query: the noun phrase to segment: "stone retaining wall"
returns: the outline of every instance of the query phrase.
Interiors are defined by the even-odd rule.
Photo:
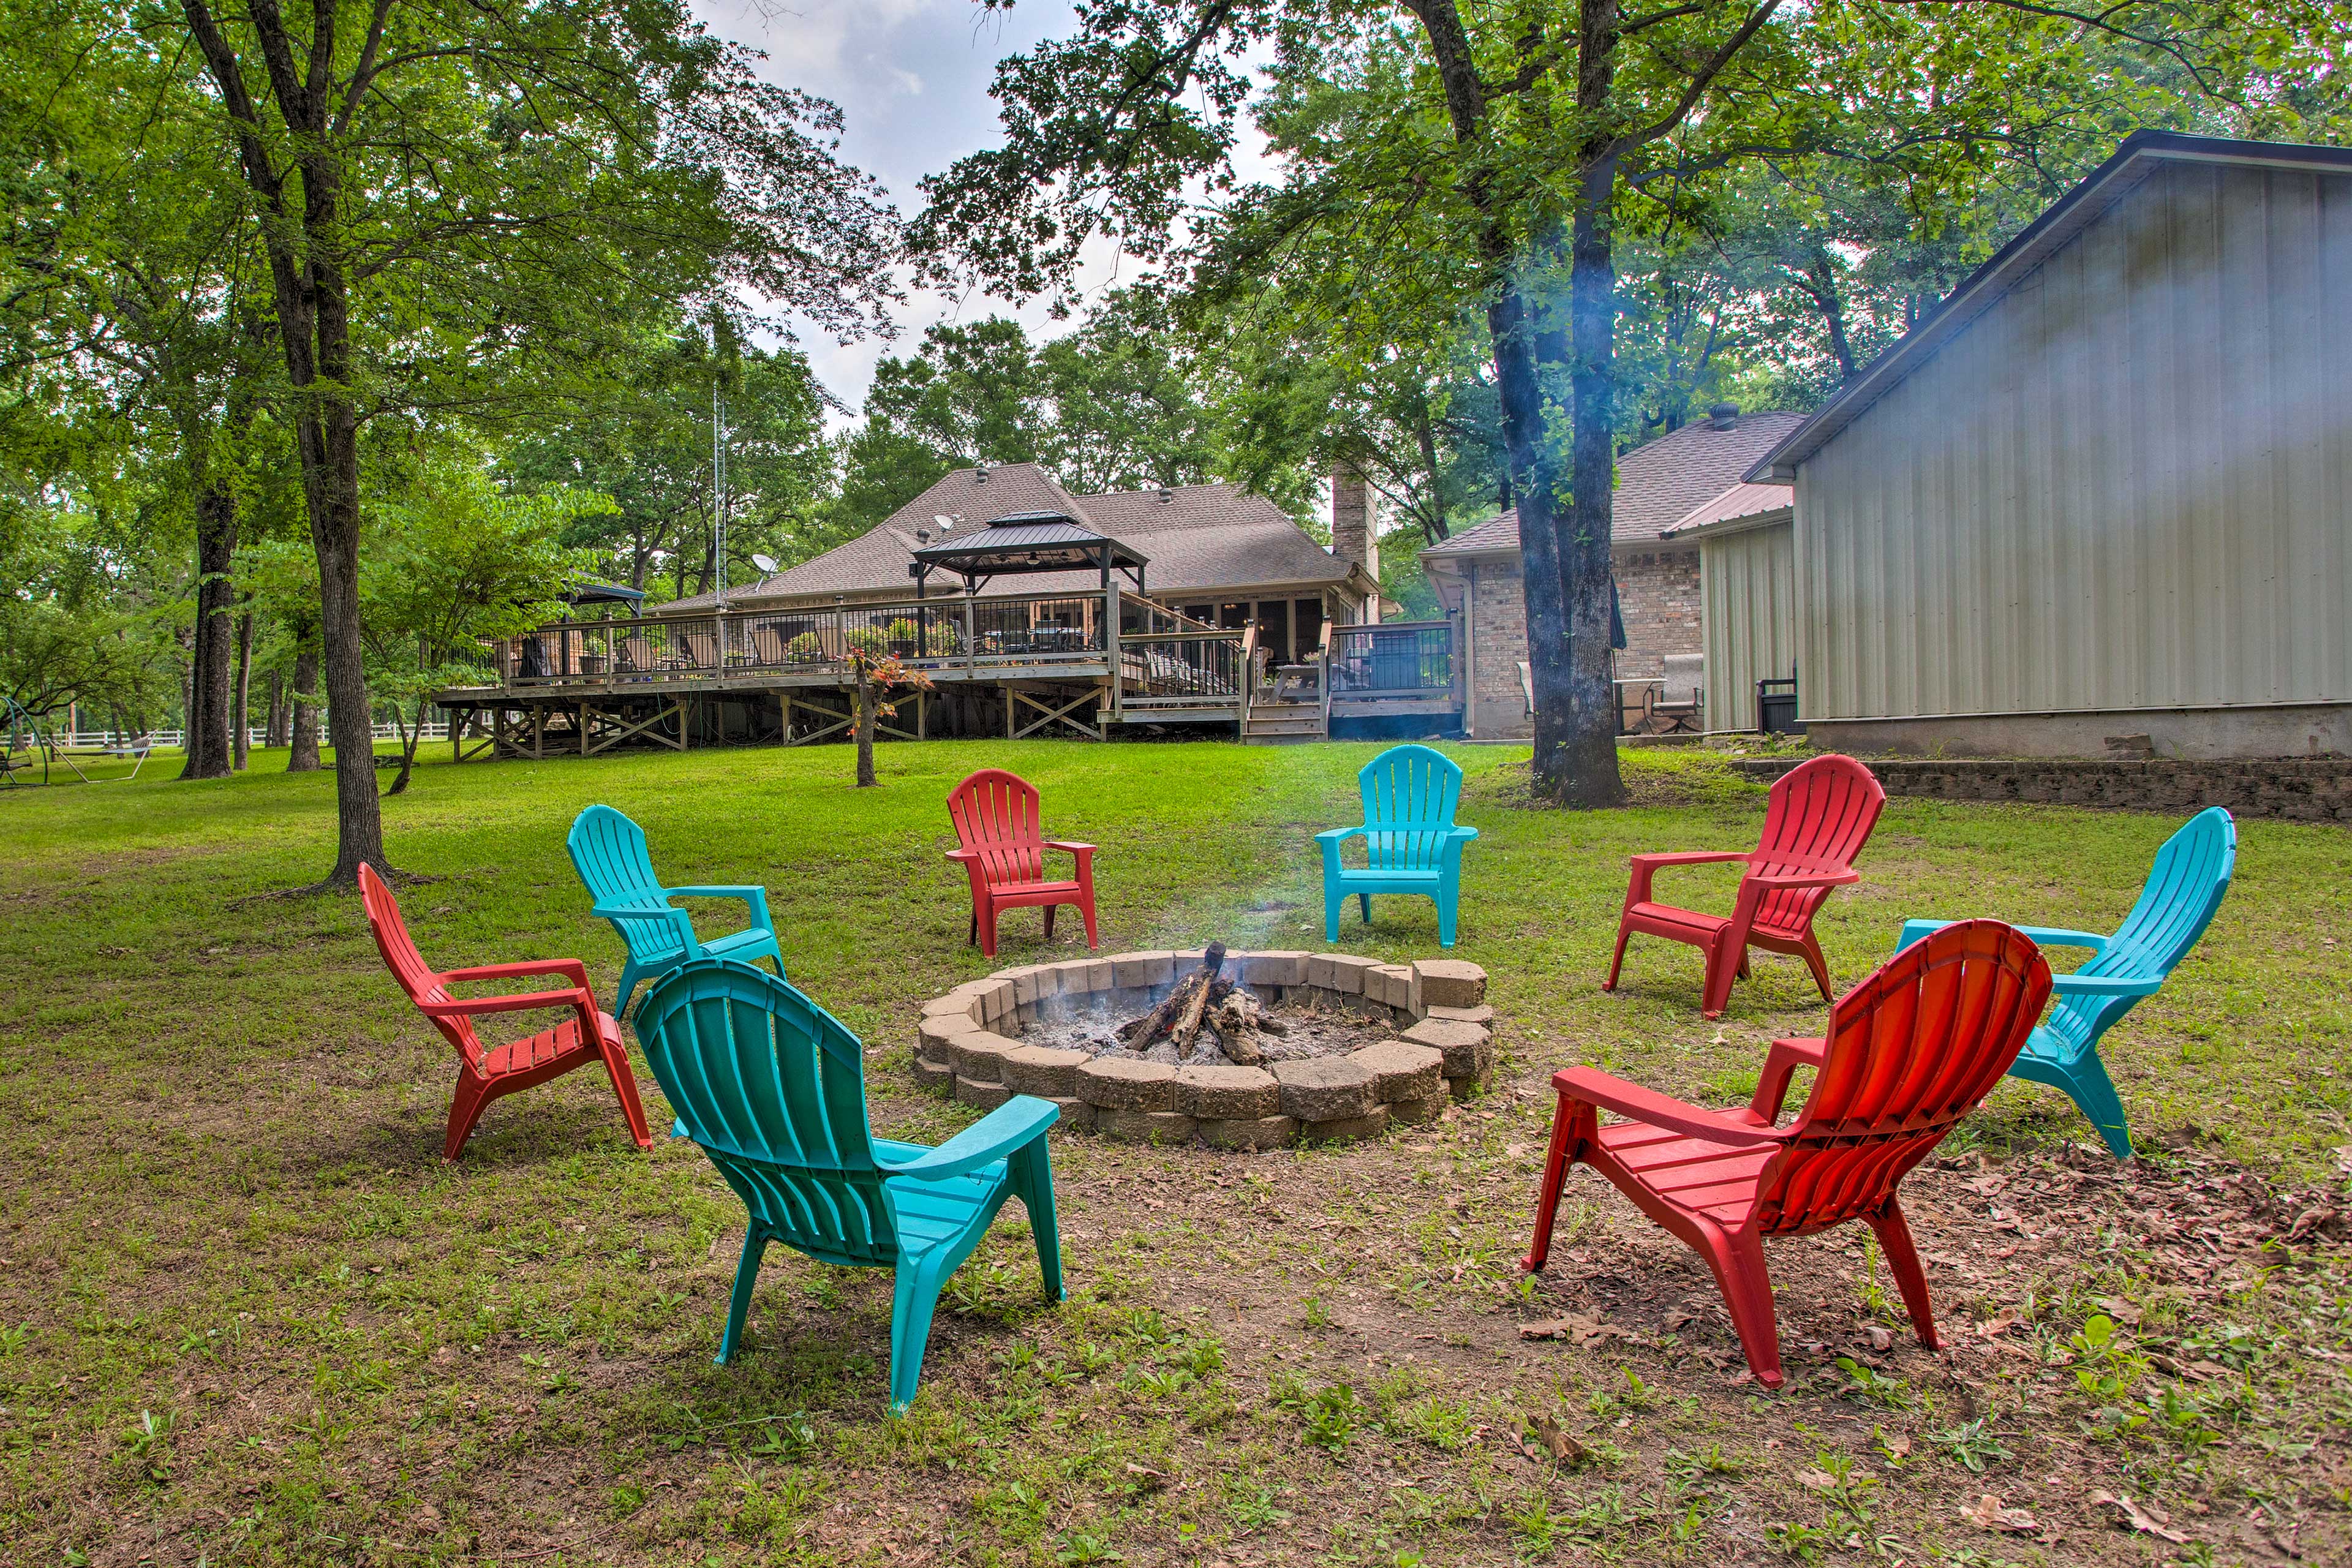
[[[1464,1099],[1491,1083],[1496,1058],[1483,969],[1447,958],[1392,966],[1352,955],[1286,952],[1228,953],[1228,968],[1271,1006],[1312,995],[1393,1027],[1395,1037],[1344,1054],[1245,1067],[1148,1062],[1022,1043],[1020,1030],[1054,1011],[1062,996],[1108,1001],[1116,1011],[1138,1015],[1166,996],[1176,978],[1202,962],[1197,951],[1135,952],[1006,969],[925,1004],[914,1067],[926,1085],[978,1109],[992,1110],[1017,1093],[1053,1100],[1070,1126],[1116,1139],[1257,1150],[1308,1140],[1340,1141],[1375,1136],[1391,1125],[1433,1121],[1450,1099]]]
[[[2241,816],[2305,822],[2352,823],[2352,758],[2286,758],[2271,760],[1863,760],[1890,795],[1969,801],[2007,801],[2091,806],[2183,815],[2218,805]],[[1801,756],[1732,759],[1730,767],[1748,776],[1769,783],[1804,760]]]

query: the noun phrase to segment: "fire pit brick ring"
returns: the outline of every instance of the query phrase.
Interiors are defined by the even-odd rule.
[[[1377,1137],[1393,1126],[1424,1123],[1492,1082],[1496,1052],[1482,968],[1450,957],[1392,966],[1353,954],[1226,951],[1215,944],[1205,950],[1139,952],[1004,969],[924,1004],[914,1068],[925,1087],[985,1111],[1021,1093],[1054,1100],[1068,1126],[1111,1139],[1245,1150]]]

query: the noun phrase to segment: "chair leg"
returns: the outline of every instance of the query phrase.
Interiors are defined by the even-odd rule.
[[[979,941],[979,905],[975,903],[970,924],[968,938],[968,945],[977,945]]]
[[[1066,1300],[1047,1143],[1042,1134],[1013,1152],[1009,1163],[1013,1194],[1021,1199],[1027,1213],[1038,1255],[1045,1296],[1056,1303]]]
[[[1044,907],[1044,937],[1048,943],[1052,941],[1057,907],[1050,904]]]
[[[1833,1000],[1832,987],[1825,958],[1815,937],[1808,929],[1802,937],[1802,955],[1825,1001]]]
[[[600,1043],[600,1054],[625,1118],[632,1138],[640,1149],[650,1149],[653,1143],[625,1047],[616,1044]]]
[[[1931,1349],[1942,1348],[1932,1317],[1927,1285],[1906,1217],[1895,1196],[1890,1195],[1882,1210],[1866,1217],[1895,1277],[1919,1339]]]
[[[1604,992],[1613,992],[1619,982],[1622,961],[1632,931],[1630,926],[1621,919],[1612,962],[1608,973],[1601,988]]]
[[[1777,1390],[1786,1382],[1778,1346],[1778,1328],[1769,1272],[1759,1235],[1752,1231],[1727,1233],[1717,1231],[1704,1249],[1737,1331],[1752,1373],[1762,1386]]]
[[[755,1221],[747,1225],[747,1235],[736,1275],[722,1342],[714,1363],[727,1364],[738,1346],[756,1286],[757,1277],[768,1238]]]
[[[1087,935],[1087,942],[1089,951],[1097,951],[1099,946],[1097,926],[1097,910],[1090,892],[1078,905]]]
[[[900,1259],[895,1277],[889,1385],[891,1413],[902,1415],[918,1392],[921,1369],[937,1300],[945,1275],[929,1258]]]
[[[983,956],[992,958],[996,953],[998,931],[998,909],[992,900],[977,913],[979,938]]]
[[[1345,893],[1336,883],[1327,880],[1325,889],[1326,939],[1328,942],[1336,942],[1339,939],[1341,917],[1346,899]]]
[[[1369,892],[1360,892],[1357,896],[1359,900],[1360,916],[1364,924],[1369,925],[1371,921]]]
[[[2094,1047],[2063,1070],[2067,1081],[2063,1087],[2117,1159],[2131,1159],[2135,1153],[2120,1100],[2101,1058]]]
[[[1523,1271],[1539,1272],[1547,1262],[1567,1166],[1581,1153],[1598,1121],[1591,1106],[1562,1097],[1556,1106],[1553,1130],[1539,1190],[1535,1228],[1529,1252],[1520,1262]]]
[[[613,1016],[617,1020],[625,1018],[637,987],[645,977],[635,960],[625,962],[617,984]]]
[[[445,1142],[445,1162],[454,1163],[458,1159],[470,1134],[492,1095],[490,1083],[467,1070],[461,1073],[455,1089],[447,1120]]]
[[[1451,888],[1443,888],[1436,900],[1441,948],[1450,948],[1455,945],[1458,901],[1455,890]]]
[[[1706,947],[1706,964],[1703,985],[1702,1016],[1708,1020],[1718,1019],[1727,1007],[1735,977],[1744,959],[1744,947],[1736,951],[1719,938]]]

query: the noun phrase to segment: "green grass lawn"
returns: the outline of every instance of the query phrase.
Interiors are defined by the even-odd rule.
[[[1070,1302],[1046,1310],[1017,1205],[950,1286],[911,1415],[885,1413],[889,1280],[771,1251],[743,1356],[713,1367],[742,1211],[690,1145],[635,1152],[595,1070],[496,1103],[456,1167],[438,1160],[452,1063],[377,961],[355,897],[278,897],[333,858],[332,775],[278,773],[183,785],[152,763],[138,782],[0,794],[0,1560],[16,1563],[1331,1563],[1652,1562],[2259,1563],[2351,1552],[2352,1305],[2336,1219],[2352,1155],[2345,968],[2352,837],[2336,828],[2243,823],[2237,883],[2204,944],[2105,1044],[2147,1158],[2118,1168],[2059,1094],[2011,1081],[1906,1188],[1950,1351],[1918,1347],[1860,1227],[1772,1248],[1790,1392],[1757,1392],[1701,1266],[1587,1172],[1573,1180],[1549,1274],[1518,1279],[1555,1068],[1587,1061],[1710,1104],[1745,1098],[1770,1038],[1818,1031],[1824,1012],[1799,962],[1763,955],[1718,1025],[1699,1019],[1697,952],[1637,938],[1620,994],[1601,994],[1629,852],[1752,844],[1765,796],[1699,754],[1629,753],[1638,806],[1588,815],[1528,808],[1524,752],[1465,747],[1467,852],[1459,953],[1487,967],[1505,1058],[1494,1092],[1382,1142],[1244,1156],[1055,1137]],[[844,749],[732,751],[451,767],[436,750],[384,817],[412,931],[442,966],[576,953],[608,988],[620,961],[562,852],[571,816],[602,800],[642,823],[666,880],[765,883],[793,980],[866,1037],[877,1130],[936,1142],[973,1114],[919,1092],[908,1063],[919,1002],[992,968],[971,948],[942,797],[972,767],[1012,766],[1044,789],[1049,832],[1097,842],[1103,947],[1323,946],[1313,832],[1357,819],[1352,774],[1377,747],[980,742],[885,746],[879,790],[854,791]],[[2168,818],[1897,800],[1818,928],[1841,985],[1870,972],[1907,915],[1980,915],[2106,930],[2128,909]],[[1397,961],[1438,952],[1429,905],[1385,899],[1339,945]],[[1667,895],[1726,910],[1737,868],[1668,873]],[[998,964],[1042,956],[1037,917],[1013,913]]]

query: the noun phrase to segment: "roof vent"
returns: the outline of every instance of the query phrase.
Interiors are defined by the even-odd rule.
[[[984,464],[975,465],[974,473],[975,483],[982,484],[987,483],[988,470]]]
[[[1163,486],[1157,492],[1159,501],[1162,504],[1168,504],[1172,502],[1172,489]]]
[[[1719,402],[1709,407],[1708,416],[1711,427],[1717,430],[1729,430],[1734,428],[1739,410],[1737,405],[1729,402]]]

